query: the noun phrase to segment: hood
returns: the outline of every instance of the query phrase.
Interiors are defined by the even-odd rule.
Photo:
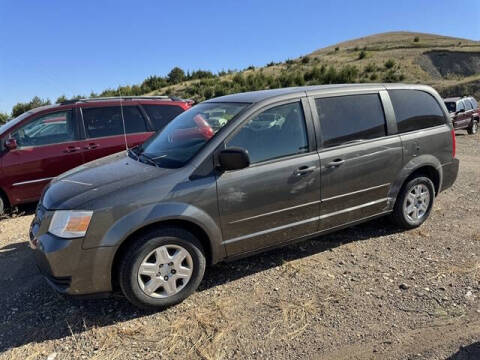
[[[174,171],[170,169],[160,168],[137,161],[129,157],[123,152],[93,161],[73,169],[59,176],[53,180],[45,191],[42,197],[41,202],[44,207],[48,209],[81,209],[82,205],[89,204],[89,209],[96,200],[105,200],[105,197],[112,197],[112,194],[118,198],[123,194],[125,189],[139,188],[140,184],[162,177]],[[104,201],[101,201],[104,208],[110,205]]]

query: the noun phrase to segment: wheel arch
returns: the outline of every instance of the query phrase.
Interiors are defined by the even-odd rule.
[[[393,200],[391,206],[394,206],[398,195],[405,184],[413,178],[422,175],[426,176],[433,182],[436,196],[442,190],[442,179],[443,181],[442,167],[439,161],[433,157],[429,157],[428,161],[419,161],[420,157],[413,160],[403,168],[390,190],[389,198]]]

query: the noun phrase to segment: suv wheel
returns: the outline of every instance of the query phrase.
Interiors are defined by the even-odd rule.
[[[177,228],[165,228],[151,231],[137,238],[122,259],[120,264],[119,281],[122,291],[128,300],[136,306],[145,309],[160,309],[181,302],[195,291],[201,282],[205,271],[206,261],[203,249],[197,238],[187,231]]]
[[[473,119],[472,124],[467,130],[468,134],[473,135],[477,133],[478,131],[478,120],[474,120]]]
[[[1,216],[5,215],[7,208],[7,203],[4,198],[2,194],[0,194],[0,216]]]
[[[431,211],[435,197],[434,185],[430,179],[421,175],[409,181],[402,189],[396,201],[392,216],[392,220],[398,225],[407,229],[411,229],[420,226],[428,217]]]

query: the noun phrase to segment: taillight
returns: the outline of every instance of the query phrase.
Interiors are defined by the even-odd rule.
[[[455,131],[453,128],[451,132],[452,136],[452,157],[455,158],[456,156],[456,138]]]

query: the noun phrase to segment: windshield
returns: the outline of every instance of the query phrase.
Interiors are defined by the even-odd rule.
[[[170,168],[177,168],[186,164],[206,144],[214,137],[216,133],[237,115],[241,111],[249,104],[245,103],[201,103],[181,114],[172,121],[161,131],[147,141],[138,149],[137,153],[142,154],[155,162],[158,166]]]
[[[449,112],[452,113],[456,111],[456,103],[454,102],[445,102],[445,104]]]

